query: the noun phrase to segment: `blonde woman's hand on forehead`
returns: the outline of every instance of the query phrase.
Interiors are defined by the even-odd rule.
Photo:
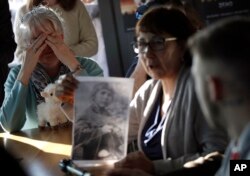
[[[38,62],[38,60],[42,52],[45,48],[47,45],[45,42],[46,38],[46,34],[43,34],[43,33],[39,35],[37,39],[36,39],[28,46],[26,50],[26,54],[22,63],[21,69],[19,73],[18,79],[24,84],[27,85],[29,81],[29,79]]]
[[[46,38],[46,34],[42,33],[38,36],[38,38],[33,41],[29,46],[26,51],[26,57],[24,59],[23,65],[29,67],[26,69],[31,68],[29,69],[34,69],[42,52],[45,48],[47,44],[45,42]]]
[[[79,64],[75,57],[73,53],[68,46],[64,43],[62,34],[58,34],[54,33],[49,35],[48,34],[46,41],[45,41],[54,52],[56,56],[63,64],[67,66],[72,70],[74,70],[76,65],[80,65]]]

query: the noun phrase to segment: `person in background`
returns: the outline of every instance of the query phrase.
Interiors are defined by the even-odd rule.
[[[96,32],[90,17],[83,3],[79,0],[27,0],[26,4],[25,4],[19,8],[16,14],[14,24],[14,33],[18,33],[20,29],[21,20],[25,13],[31,10],[35,7],[42,4],[52,8],[53,9],[58,12],[63,20],[64,34],[64,39],[65,43],[69,46],[70,50],[77,56],[90,57],[96,54],[98,49],[98,42]],[[24,58],[25,51],[23,43],[18,43],[17,42],[18,46],[15,52],[15,59],[12,63],[21,63],[20,59]]]
[[[186,44],[187,40],[196,30],[184,14],[180,10],[162,7],[158,7],[150,10],[139,20],[136,26],[136,32],[137,40],[134,47],[139,56],[145,70],[153,79],[146,81],[140,89],[136,92],[135,96],[130,105],[129,141],[138,146],[139,151],[131,152],[122,160],[114,164],[118,168],[122,168],[139,169],[154,175],[162,175],[181,168],[187,162],[216,151],[223,154],[228,142],[226,134],[221,130],[215,130],[209,127],[199,106],[194,90],[194,86],[190,71],[190,56],[186,49]],[[64,78],[58,86],[62,88],[67,95],[76,88],[75,82],[71,79]]]
[[[10,13],[8,0],[1,0],[0,5],[0,40],[1,38],[0,47],[0,107],[4,99],[4,86],[3,86],[9,72],[8,63],[12,61],[14,57],[14,52],[16,48],[16,44],[14,40],[14,36],[12,28],[11,17],[11,13]]]
[[[201,19],[199,15],[193,7],[187,2],[179,0],[151,0],[142,5],[138,7],[136,14],[136,18],[139,20],[143,15],[146,12],[151,8],[159,6],[165,6],[171,8],[175,8],[181,10],[189,19],[195,28],[197,30],[198,30],[204,27],[204,23]],[[134,94],[147,79],[150,79],[150,77],[143,68],[142,64],[137,55],[133,60],[125,76],[126,77],[134,78],[135,79],[134,92]]]
[[[38,6],[24,15],[21,21],[20,28],[16,33],[17,43],[25,46],[25,56],[22,60],[22,64],[12,67],[5,83],[5,98],[0,113],[0,122],[5,131],[14,132],[26,128],[34,128],[38,127],[38,122],[36,110],[38,104],[44,101],[43,97],[41,97],[40,93],[48,84],[56,81],[60,75],[70,73],[72,74],[77,72],[77,74],[85,76],[102,76],[103,73],[100,67],[92,60],[81,57],[75,57],[68,46],[64,42],[63,23],[55,11],[45,6]]]
[[[230,176],[230,160],[250,160],[250,75],[250,58],[250,52],[249,48],[250,42],[250,36],[249,32],[250,28],[250,19],[246,17],[229,17],[228,19],[220,20],[206,28],[190,39],[189,43],[194,59],[192,70],[195,80],[195,86],[201,107],[207,120],[212,127],[225,129],[228,133],[231,141],[226,151],[224,159],[221,167],[215,176]]]
[[[97,36],[98,40],[98,50],[97,54],[91,57],[91,59],[95,60],[101,67],[103,69],[104,75],[105,77],[109,76],[109,70],[107,60],[103,35],[102,27],[101,23],[100,12],[98,2],[97,0],[82,0],[82,1],[85,5],[86,8],[91,18],[96,31]]]

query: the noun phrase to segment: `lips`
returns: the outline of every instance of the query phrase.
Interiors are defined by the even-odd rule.
[[[152,69],[155,67],[152,65],[148,65],[149,68]]]

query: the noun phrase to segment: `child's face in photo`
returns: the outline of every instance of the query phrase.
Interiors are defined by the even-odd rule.
[[[94,99],[95,103],[96,101],[100,107],[104,107],[108,106],[110,102],[111,102],[113,98],[112,98],[113,96],[111,91],[107,89],[101,89],[103,90],[99,90],[96,94]]]

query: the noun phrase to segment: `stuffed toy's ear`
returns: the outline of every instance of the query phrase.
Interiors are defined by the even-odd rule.
[[[49,96],[47,92],[42,91],[41,93],[40,93],[43,98],[44,96],[44,98]]]

